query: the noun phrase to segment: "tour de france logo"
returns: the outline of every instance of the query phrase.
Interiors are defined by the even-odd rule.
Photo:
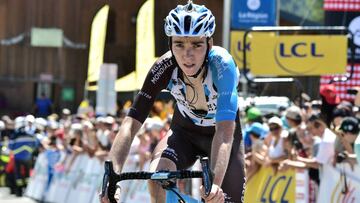
[[[261,5],[261,1],[259,0],[247,0],[247,6],[250,10],[254,11],[260,8]]]

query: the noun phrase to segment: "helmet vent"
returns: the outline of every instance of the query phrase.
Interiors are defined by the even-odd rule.
[[[184,22],[184,31],[185,33],[189,33],[190,27],[191,25],[191,21],[192,17],[188,15],[186,17],[185,15]]]
[[[215,18],[212,14],[211,11],[204,6],[195,4],[190,0],[189,0],[187,5],[179,5],[174,9],[170,11],[168,16],[167,16],[165,21],[164,28],[166,35],[170,37],[174,36],[189,37],[204,37],[202,36],[211,37],[215,30]]]
[[[199,24],[196,28],[195,27],[194,34],[200,33],[199,32],[201,29],[203,24]]]
[[[206,17],[206,14],[204,14],[198,18],[195,24],[200,22],[201,21]]]
[[[192,2],[193,1],[189,1],[187,6],[186,9],[187,12],[191,12],[194,8]]]
[[[181,32],[178,26],[176,25],[174,25],[175,32],[179,34],[181,34]]]
[[[205,21],[204,27],[206,28],[208,24],[208,21]]]
[[[179,19],[175,14],[171,14],[171,16],[175,19],[178,24],[180,24],[180,20]]]
[[[209,26],[209,29],[213,29],[213,28],[215,24],[213,21]]]

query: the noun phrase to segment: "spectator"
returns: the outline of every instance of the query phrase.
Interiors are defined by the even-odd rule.
[[[63,125],[71,125],[71,111],[69,109],[65,108],[63,109],[62,110],[61,118],[59,122],[59,123]]]
[[[3,115],[1,119],[4,123],[4,129],[2,131],[1,135],[1,139],[2,141],[5,137],[10,138],[13,133],[14,133],[14,124],[13,120],[11,120],[9,116],[5,115],[4,117]]]
[[[360,165],[360,137],[359,135],[355,141],[354,145],[354,149],[358,165],[359,163]]]
[[[331,123],[332,125],[332,129],[335,129],[340,126],[341,123],[344,117],[353,116],[352,107],[346,107],[340,104],[333,110],[332,117],[333,119]]]
[[[159,121],[162,121],[165,117],[166,119],[166,115],[161,115],[163,114],[164,106],[162,102],[160,101],[155,101],[154,104],[151,109],[149,116],[150,117]]]
[[[264,159],[265,154],[264,153],[266,149],[264,146],[263,142],[264,132],[266,132],[262,124],[257,122],[254,122],[246,132],[246,136],[250,137],[252,143],[251,148],[251,152],[247,153],[246,155],[246,159],[248,159],[246,163],[246,175],[248,181],[252,176],[256,174],[256,173],[259,169],[261,164]]]
[[[82,125],[80,124],[73,124],[71,128],[72,128],[70,134],[70,144],[72,151],[78,154],[83,152],[83,136]]]
[[[16,190],[15,192],[17,196],[22,196],[23,192],[27,185],[30,174],[30,170],[32,165],[33,152],[38,148],[38,143],[34,136],[27,135],[24,129],[25,127],[25,117],[17,117],[15,120],[15,132],[11,138],[11,142],[9,144],[9,148],[14,155],[15,165],[14,171],[15,173]]]
[[[96,127],[97,129],[96,136],[100,146],[103,150],[109,150],[111,146],[110,143],[110,138],[109,136],[111,131],[110,130],[107,126],[110,125],[105,123],[108,122],[112,122],[111,119],[106,120],[106,118],[104,117],[98,117],[96,120]]]
[[[145,131],[147,130],[142,130],[142,132],[138,133],[139,143],[137,152],[139,156],[139,166],[140,170],[143,170],[144,166],[144,165],[146,162],[146,161],[150,160],[151,156],[151,150],[150,152],[151,143],[151,139],[148,132]]]
[[[25,132],[29,135],[33,135],[34,136],[36,132],[36,128],[34,124],[35,121],[35,117],[32,115],[27,115],[25,118],[26,124],[25,128]]]
[[[83,138],[82,136],[83,147],[86,151],[90,157],[93,157],[95,154],[99,145],[98,140],[96,136],[96,131],[92,128],[94,128],[91,122],[87,120],[83,120],[85,121],[82,121],[82,126]]]
[[[247,123],[252,124],[250,123],[256,122],[263,123],[261,111],[257,108],[255,107],[251,107],[246,110],[246,119]]]
[[[246,124],[243,132],[244,138],[245,153],[246,151],[246,153],[250,151],[251,151],[251,141],[250,137],[247,132],[248,132],[251,127],[252,124],[254,123],[258,123],[262,124],[263,123],[261,111],[258,108],[254,107],[250,107],[245,110],[246,114],[246,118],[247,126]],[[266,134],[267,132],[267,131],[263,133]]]
[[[334,150],[335,146],[334,145],[336,136],[327,126],[325,122],[321,117],[319,114],[313,114],[308,120],[307,124],[307,128],[310,133],[314,136],[317,136],[321,138],[316,155],[314,158],[307,158],[297,157],[298,160],[304,163],[307,168],[311,167],[312,168],[318,168],[323,164],[331,164],[332,162],[335,151]]]
[[[333,131],[337,131],[339,129],[342,122],[346,117],[350,117],[353,115],[352,108],[353,107],[345,106],[345,105],[341,103],[335,108],[333,114],[332,129]],[[343,133],[337,133],[338,136],[336,137],[335,144],[335,151],[334,163],[335,165],[336,157],[337,155],[345,150],[345,148],[344,144],[346,144],[344,141],[342,134]]]
[[[359,124],[358,120],[356,118],[352,117],[347,117],[345,118],[344,118],[337,133],[339,139],[344,147],[344,150],[336,154],[336,162],[338,163],[343,161],[346,160],[352,165],[356,164],[356,160],[354,152],[354,145],[360,131]]]
[[[307,118],[307,119],[314,113],[321,113],[322,101],[320,100],[313,100],[311,103],[311,111]]]
[[[332,116],[333,111],[338,104],[340,103],[340,99],[336,90],[335,85],[331,84],[327,84],[325,85],[321,85],[320,88],[320,94],[322,102],[321,109],[321,117],[322,115],[324,121],[327,126],[330,126],[330,124],[333,119],[333,114]]]
[[[263,140],[265,136],[268,132],[268,131],[262,124],[258,122],[253,122],[255,123],[251,123],[248,128],[245,129],[244,138],[244,140],[245,152],[249,152],[252,151],[252,144],[254,139],[251,138],[251,133],[255,131],[254,130],[258,133],[259,136],[260,137],[258,138]]]
[[[306,132],[305,134],[306,127],[304,123],[302,121],[301,109],[296,106],[292,106],[287,109],[285,117],[290,129],[289,130],[289,136],[288,140],[290,145],[293,146],[300,156],[305,157],[307,156],[305,149],[309,148],[312,144],[312,139]]]
[[[95,115],[94,107],[93,107],[88,99],[84,99],[80,104],[77,110],[77,115],[81,115],[89,117],[93,117],[91,116]]]
[[[52,136],[49,138],[49,142],[45,151],[45,155],[47,160],[48,177],[46,187],[46,189],[44,190],[48,191],[50,187],[50,185],[53,179],[53,177],[55,173],[55,168],[56,164],[60,161],[61,153],[57,146],[56,141],[57,137],[56,136]],[[46,194],[45,192],[44,194]]]
[[[162,131],[164,127],[164,123],[156,119],[150,118],[148,118],[144,123],[146,132],[147,132],[150,138],[150,143],[151,141],[150,147],[150,151],[152,152],[161,139],[162,133]]]
[[[115,120],[113,117],[109,116],[105,117],[104,116],[101,120],[100,118],[101,124],[101,128],[97,133],[97,139],[99,140],[101,147],[107,150],[110,149],[111,145],[110,140],[111,142],[111,136],[112,128],[113,124],[114,126]]]
[[[41,117],[45,118],[51,114],[52,112],[52,103],[50,99],[46,97],[45,93],[43,92],[42,91],[41,95],[42,96],[35,101],[35,106],[34,108],[35,112],[35,116],[37,117]]]
[[[315,136],[313,136],[312,145],[310,148],[307,148],[306,153],[301,152],[301,150],[298,150],[296,146],[295,146],[290,142],[294,141],[290,139],[290,134],[288,138],[284,140],[286,153],[287,151],[288,158],[280,163],[278,169],[281,171],[288,170],[286,169],[293,168],[308,169],[309,177],[309,197],[308,202],[311,203],[316,203],[318,194],[320,180],[319,179],[319,170],[315,168],[307,168],[305,164],[305,163],[297,161],[296,162],[297,156],[305,158],[310,158],[315,157],[316,153],[314,149],[318,149],[319,142],[320,142],[319,137]],[[306,156],[303,155],[305,154]]]
[[[283,125],[282,121],[279,117],[273,116],[275,117],[270,118],[268,122],[270,133],[266,139],[268,143],[268,148],[267,159],[265,163],[266,165],[275,164],[279,163],[280,162],[286,158],[286,156],[284,148],[284,139],[288,136],[288,132],[287,131],[283,129]]]
[[[5,130],[5,123],[2,120],[0,120],[0,133],[1,131]],[[1,134],[0,134],[1,135]],[[2,137],[2,136],[1,136]]]
[[[0,142],[4,141],[5,137],[4,135],[3,137],[3,132],[4,132],[6,128],[5,123],[4,121],[0,120]],[[0,144],[0,147],[2,147],[2,144]],[[0,153],[1,155],[1,151]]]

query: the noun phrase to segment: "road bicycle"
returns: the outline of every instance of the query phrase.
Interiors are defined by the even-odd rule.
[[[142,171],[136,172],[129,172],[118,174],[114,173],[112,162],[107,160],[105,163],[105,171],[103,179],[101,195],[103,198],[106,192],[111,203],[116,203],[116,200],[114,196],[116,191],[116,184],[121,181],[126,180],[136,180],[136,179],[157,181],[166,191],[166,203],[196,203],[205,202],[202,200],[197,200],[188,195],[182,194],[178,189],[176,185],[176,179],[198,178],[202,178],[202,182],[204,187],[205,195],[207,195],[210,193],[213,180],[213,175],[211,172],[208,157],[199,157],[202,171],[181,170],[175,171],[168,171],[164,170],[155,172],[146,172]]]

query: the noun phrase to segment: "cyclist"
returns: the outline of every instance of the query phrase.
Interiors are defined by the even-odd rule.
[[[189,168],[196,160],[196,155],[209,156],[211,161],[211,168],[214,174],[212,192],[206,197],[202,197],[208,202],[242,202],[245,184],[242,148],[240,144],[242,138],[238,106],[237,89],[239,73],[233,58],[225,49],[213,45],[212,36],[215,30],[215,19],[210,10],[205,7],[189,2],[185,5],[179,5],[169,13],[165,20],[165,32],[169,39],[169,51],[160,57],[151,68],[141,89],[135,99],[116,137],[110,152],[116,171],[120,172],[127,157],[132,141],[148,114],[158,93],[164,89],[168,89],[177,101],[169,133],[157,146],[154,151],[150,170],[176,170]],[[152,202],[165,202],[165,193],[157,183],[149,182],[149,188]]]

